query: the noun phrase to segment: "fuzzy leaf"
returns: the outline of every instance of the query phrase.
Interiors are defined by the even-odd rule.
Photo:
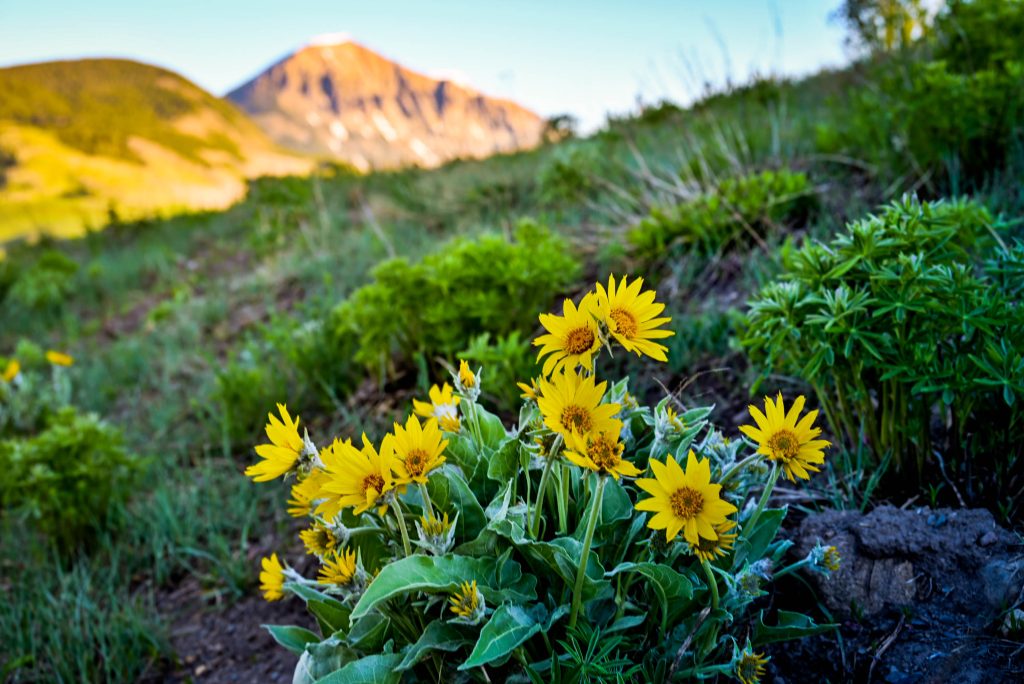
[[[442,651],[453,652],[472,642],[456,626],[436,619],[428,625],[416,642],[409,647],[397,669],[401,671],[408,670],[418,663],[432,651]]]
[[[403,657],[399,654],[385,653],[387,654],[371,655],[349,663],[339,670],[316,681],[315,684],[398,684],[403,674],[397,668]]]
[[[304,651],[307,644],[320,642],[321,638],[308,629],[296,626],[280,625],[263,625],[275,640],[279,644],[291,652],[297,655],[301,655]]]
[[[765,611],[762,610],[754,625],[752,643],[755,647],[769,643],[801,638],[823,633],[836,628],[837,624],[817,624],[809,617],[800,613],[778,610],[778,625],[770,626],[764,624]]]

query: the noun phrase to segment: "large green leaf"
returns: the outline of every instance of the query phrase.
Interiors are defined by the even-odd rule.
[[[693,595],[693,584],[690,579],[665,564],[650,562],[635,563],[628,562],[620,564],[606,574],[607,578],[623,572],[635,572],[645,577],[657,598],[657,604],[661,607],[662,618],[661,625],[663,633],[667,628],[669,622],[673,616],[685,609]]]
[[[469,657],[458,669],[463,670],[484,665],[506,657],[517,647],[542,630],[549,630],[556,621],[568,613],[568,607],[563,605],[549,615],[543,605],[538,604],[529,609],[513,604],[504,604],[497,609],[481,630],[480,635]]]
[[[349,663],[358,659],[360,655],[353,650],[336,635],[319,643],[311,643],[306,646],[306,651],[301,655],[293,676],[293,684],[313,684],[320,679],[339,670]]]
[[[764,509],[753,530],[744,529],[743,534],[735,549],[733,557],[733,568],[739,568],[748,563],[752,563],[762,558],[775,538],[787,511],[786,507],[777,509]]]
[[[409,647],[397,669],[402,670],[408,670],[433,651],[442,651],[453,652],[472,642],[455,625],[439,620],[435,620],[428,625],[416,642]]]
[[[308,629],[296,626],[278,625],[266,625],[262,625],[272,636],[277,643],[296,655],[301,655],[304,651],[307,644],[320,642],[320,637]]]
[[[390,619],[378,613],[371,613],[360,618],[353,623],[347,635],[347,641],[350,646],[364,653],[371,653],[380,649],[384,644],[390,624]]]
[[[449,554],[438,557],[416,555],[393,562],[384,567],[364,593],[353,610],[351,617],[353,622],[368,614],[380,603],[400,595],[421,591],[453,593],[463,582],[476,580],[481,592],[492,605],[507,600],[534,600],[536,580],[532,575],[523,576],[518,564],[510,561],[501,563],[496,558],[473,558]]]
[[[402,659],[402,655],[388,653],[368,656],[347,664],[341,669],[316,681],[315,684],[398,684],[403,674],[396,668]]]
[[[351,609],[337,601],[328,601],[321,599],[312,599],[307,602],[307,609],[314,615],[321,627],[325,636],[329,636],[337,632],[348,628]]]
[[[769,626],[764,624],[765,611],[761,610],[753,629],[752,645],[756,647],[764,644],[806,637],[826,632],[836,628],[837,624],[817,624],[809,617],[800,613],[778,610],[778,621],[776,626]]]
[[[499,450],[506,441],[509,436],[500,418],[478,405],[474,408],[479,422],[481,437],[484,446],[495,452]]]
[[[459,512],[456,530],[457,538],[469,540],[475,539],[483,529],[486,523],[484,511],[463,475],[458,469],[446,464],[432,475],[428,483],[428,490],[434,507],[440,511]]]
[[[520,470],[520,443],[517,437],[504,440],[494,452],[488,456],[487,477],[500,483],[507,483],[517,476]]]

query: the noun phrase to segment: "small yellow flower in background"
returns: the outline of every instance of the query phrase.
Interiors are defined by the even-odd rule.
[[[430,419],[422,426],[416,416],[410,416],[404,427],[395,422],[393,432],[384,438],[383,451],[388,444],[393,449],[395,457],[393,463],[396,481],[400,483],[426,483],[428,474],[445,462],[444,451],[448,444],[447,440],[442,439],[442,434],[435,419]]]
[[[592,376],[582,376],[574,371],[558,373],[549,380],[542,379],[540,383],[541,395],[538,399],[538,405],[543,416],[545,425],[554,432],[567,436],[573,431],[582,434],[594,431],[599,432],[607,431],[613,428],[613,417],[620,412],[620,404],[601,404],[607,386],[606,382],[596,383]]]
[[[45,353],[45,357],[48,362],[54,365],[66,367],[73,365],[74,361],[73,357],[67,354],[53,350],[49,350]]]
[[[816,467],[824,462],[823,448],[830,446],[829,441],[816,439],[821,433],[821,429],[812,426],[818,414],[817,410],[810,411],[802,420],[799,416],[805,404],[805,396],[798,396],[787,414],[781,392],[774,401],[765,396],[765,413],[752,405],[748,407],[757,427],[746,425],[740,427],[741,432],[758,444],[758,453],[765,455],[769,459],[780,463],[788,479],[794,482],[795,478],[809,479],[808,471],[817,472],[821,469]]]
[[[291,499],[287,502],[289,515],[298,518],[309,516],[313,510],[313,505],[317,499],[321,497],[320,491],[322,486],[327,480],[327,475],[323,470],[314,469],[304,478],[291,487]]]
[[[315,555],[322,558],[333,552],[338,545],[339,541],[332,530],[318,521],[311,527],[305,530],[301,531],[299,535],[306,549],[307,554],[311,555]]]
[[[765,666],[769,659],[762,653],[755,653],[748,645],[741,653],[736,661],[735,670],[737,679],[744,684],[758,684],[765,673]]]
[[[666,347],[652,340],[673,336],[674,332],[659,327],[671,321],[669,317],[658,318],[664,309],[664,304],[655,302],[656,293],[652,290],[642,292],[643,278],[637,278],[630,284],[625,276],[616,285],[615,276],[609,276],[608,288],[597,282],[596,304],[599,315],[608,327],[610,333],[626,350],[641,355],[646,355],[659,361],[667,361]]]
[[[540,389],[538,384],[538,380],[535,378],[528,384],[521,382],[517,382],[517,386],[522,390],[521,398],[536,401],[540,394]]]
[[[318,579],[319,584],[328,585],[345,586],[350,584],[355,577],[357,569],[356,552],[350,549],[342,549],[337,551],[329,558],[324,558],[323,565],[320,569]]]
[[[485,602],[477,587],[477,583],[474,579],[472,582],[464,582],[456,593],[449,599],[451,603],[450,610],[457,615],[455,622],[461,622],[469,624],[475,624],[483,618],[485,611]]]
[[[563,305],[563,315],[540,314],[539,321],[548,332],[538,337],[533,341],[533,345],[542,347],[538,354],[538,360],[546,355],[542,370],[543,376],[550,376],[562,369],[572,372],[580,365],[589,370],[592,366],[593,355],[600,347],[601,343],[598,324],[595,319],[596,311],[595,295],[591,292],[583,297],[578,308],[567,298]]]
[[[298,432],[299,418],[292,420],[284,404],[276,404],[282,419],[268,413],[268,423],[264,429],[271,444],[259,444],[255,449],[262,460],[246,469],[245,475],[257,482],[269,481],[285,475],[295,467],[305,447],[304,441]]]
[[[420,416],[429,418],[433,417],[437,419],[442,430],[453,433],[460,432],[460,420],[457,408],[461,398],[453,395],[453,388],[446,382],[441,388],[434,384],[429,391],[430,402],[425,402],[413,399],[415,413]]]
[[[1,377],[6,382],[12,382],[20,372],[20,363],[14,359],[10,359],[6,365]]]
[[[841,565],[841,557],[836,546],[828,546],[825,550],[824,556],[822,562],[825,568],[832,572],[835,572],[839,570]]]
[[[671,541],[682,531],[686,540],[692,545],[698,545],[700,536],[713,541],[719,538],[714,526],[724,523],[728,515],[737,511],[736,507],[720,498],[721,485],[710,483],[710,462],[706,459],[698,459],[692,450],[688,454],[685,472],[672,455],[668,455],[664,464],[652,458],[649,465],[655,477],[636,479],[636,485],[652,496],[636,503],[635,509],[656,513],[647,524],[653,530],[666,529],[666,541]]]
[[[385,497],[395,486],[392,469],[394,454],[385,442],[378,453],[364,433],[362,449],[357,449],[350,443],[337,441],[321,454],[327,478],[320,491],[327,499],[318,505],[316,510],[318,514],[334,517],[341,509],[351,507],[357,516],[372,507],[379,507],[378,512],[382,517],[387,511],[388,505]]]
[[[623,423],[613,419],[609,424],[609,429],[598,432],[593,431],[585,434],[571,433],[566,437],[566,444],[568,448],[565,453],[566,458],[575,464],[602,474],[609,474],[617,480],[620,476],[634,477],[642,473],[632,463],[622,458],[624,447],[619,438]]]
[[[273,553],[269,558],[263,558],[261,564],[262,570],[259,576],[260,582],[260,588],[264,595],[265,600],[270,601],[276,601],[284,598],[283,585],[285,580],[284,573],[284,569],[278,558],[277,554]]]
[[[477,385],[477,378],[470,368],[468,364],[465,360],[460,360],[459,373],[459,379],[463,387],[468,389],[473,388]]]
[[[729,520],[714,527],[718,538],[714,540],[701,537],[696,544],[690,544],[690,549],[700,560],[710,562],[725,556],[733,547],[738,534],[730,531],[737,525],[734,521]]]

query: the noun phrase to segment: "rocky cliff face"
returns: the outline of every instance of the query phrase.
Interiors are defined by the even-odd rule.
[[[488,97],[449,80],[439,80],[411,71],[351,41],[327,45],[310,45],[282,60],[226,96],[244,110],[278,143],[296,150],[334,157],[364,169],[415,165],[431,167],[457,157],[480,157],[534,146],[540,141],[544,122],[536,114],[512,102]]]

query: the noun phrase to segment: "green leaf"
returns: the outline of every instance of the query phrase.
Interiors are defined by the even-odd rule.
[[[748,563],[755,562],[763,557],[776,536],[787,511],[786,507],[777,509],[765,509],[757,522],[754,530],[743,530],[743,535],[736,547],[733,558],[733,568],[739,568]]]
[[[509,436],[500,418],[478,405],[476,405],[474,409],[478,418],[483,445],[497,452]]]
[[[326,637],[327,636],[348,628],[351,609],[337,601],[327,601],[320,599],[312,599],[307,602],[307,608],[317,619]]]
[[[520,597],[524,600],[534,600],[536,596],[535,588],[536,578],[531,575],[523,576],[518,564],[506,561],[500,568],[498,558],[472,558],[449,554],[438,557],[416,555],[398,560],[386,565],[371,583],[354,608],[350,619],[354,622],[368,614],[379,604],[397,596],[420,591],[452,593],[464,582],[476,580],[481,591],[489,603],[495,604],[513,597]]]
[[[769,643],[806,637],[826,632],[836,628],[837,624],[817,624],[809,617],[800,613],[778,610],[778,624],[774,626],[765,625],[763,620],[765,611],[761,610],[753,630],[752,643],[755,647]]]
[[[544,621],[547,617],[547,611],[541,604],[535,605],[530,611],[516,604],[505,604],[498,607],[487,623],[481,630],[480,635],[468,659],[458,669],[463,670],[484,665],[509,655],[518,646],[539,632],[544,626]]]
[[[620,564],[604,575],[609,578],[623,572],[637,572],[646,578],[657,598],[657,605],[661,606],[662,617],[661,626],[663,633],[667,630],[671,617],[685,609],[693,595],[693,585],[690,579],[668,566],[660,563],[648,562],[635,563],[631,562],[625,562]]]
[[[475,539],[485,527],[486,521],[483,509],[460,470],[446,464],[432,474],[428,482],[429,495],[435,508],[444,511],[459,511],[456,528],[456,533],[459,539]]]
[[[493,454],[489,457],[487,469],[487,477],[500,483],[507,483],[518,475],[520,467],[519,461],[520,443],[517,437],[505,440]]]
[[[350,646],[363,652],[374,652],[380,649],[384,644],[391,619],[378,613],[373,613],[364,616],[352,624],[347,637],[347,641]]]
[[[349,663],[341,669],[316,681],[315,684],[399,684],[402,674],[397,668],[402,659],[401,654],[387,654],[371,655]]]
[[[296,626],[276,625],[267,625],[263,625],[277,642],[277,643],[296,655],[301,655],[304,651],[307,644],[320,642],[321,638],[308,629]]]
[[[305,651],[300,657],[293,675],[293,684],[314,684],[318,680],[339,670],[349,663],[358,659],[360,655],[353,650],[337,636],[333,636],[317,644],[308,644]]]
[[[397,669],[403,671],[409,669],[418,663],[432,651],[442,651],[453,652],[472,642],[456,626],[436,619],[428,625],[416,642],[409,647]]]

